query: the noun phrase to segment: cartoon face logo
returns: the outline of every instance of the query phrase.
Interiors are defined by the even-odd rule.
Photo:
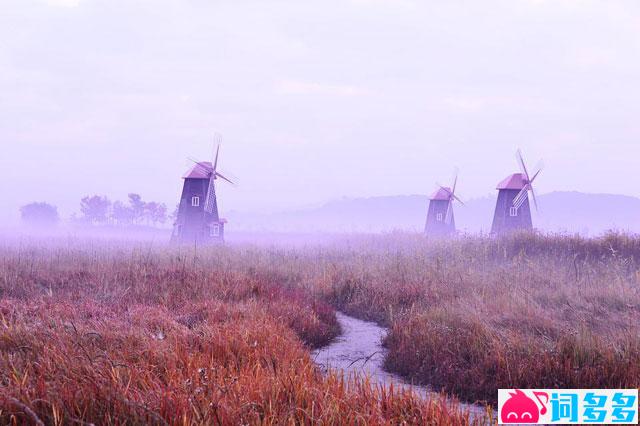
[[[527,396],[521,390],[517,390],[513,393],[509,393],[510,397],[504,404],[500,413],[502,422],[506,424],[516,424],[538,423],[540,414],[544,415],[547,410],[545,405],[548,401],[548,394],[541,392],[533,392],[541,406],[540,410],[535,401]],[[545,397],[545,404],[541,401],[540,397]]]

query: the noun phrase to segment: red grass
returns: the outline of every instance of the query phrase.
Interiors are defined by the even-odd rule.
[[[414,380],[458,395],[466,400],[496,402],[498,388],[605,388],[636,387],[640,385],[640,338],[636,330],[640,317],[640,248],[640,237],[610,234],[598,239],[522,234],[500,239],[466,238],[450,241],[431,242],[408,236],[383,238],[366,242],[361,250],[333,264],[331,277],[314,285],[327,301],[354,315],[375,320],[392,328],[385,343],[389,350],[386,367]]]
[[[132,251],[127,247],[67,249],[36,247],[27,251],[11,248],[3,249],[0,267],[0,423],[40,422],[48,424],[314,424],[396,424],[401,423],[468,424],[468,416],[447,403],[422,401],[412,395],[374,387],[365,380],[321,375],[309,357],[308,348],[326,343],[339,332],[333,310],[295,282],[278,284],[282,277],[270,274],[259,258],[251,260],[252,254],[212,249],[195,259],[173,251]]]

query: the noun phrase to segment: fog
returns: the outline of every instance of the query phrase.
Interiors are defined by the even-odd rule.
[[[179,200],[182,173],[191,165],[189,158],[211,161],[214,131],[223,135],[220,166],[238,185],[217,184],[222,216],[270,213],[311,208],[345,197],[366,197],[433,193],[435,182],[447,183],[455,166],[460,170],[459,195],[466,200],[494,196],[497,182],[518,169],[513,154],[520,147],[531,166],[542,157],[546,166],[537,182],[537,192],[572,191],[640,196],[636,175],[640,128],[640,4],[634,1],[524,0],[470,2],[406,0],[245,1],[3,0],[0,10],[0,221],[10,225],[19,222],[19,207],[34,200],[56,204],[63,219],[78,211],[81,197],[97,194],[123,200],[131,191],[172,208]]]

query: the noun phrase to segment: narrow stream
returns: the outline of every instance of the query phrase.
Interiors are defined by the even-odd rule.
[[[432,395],[436,398],[440,397],[426,387],[406,383],[402,378],[383,369],[383,362],[386,355],[386,349],[382,347],[382,340],[388,331],[372,322],[367,322],[336,312],[337,319],[341,326],[343,332],[332,344],[314,351],[312,355],[316,363],[325,371],[329,369],[343,371],[345,375],[355,373],[368,376],[372,383],[377,383],[386,386],[393,384],[394,388],[410,389],[416,394],[424,398]],[[483,418],[485,413],[484,406],[470,404],[460,404],[461,408],[469,410],[472,419],[478,420]]]

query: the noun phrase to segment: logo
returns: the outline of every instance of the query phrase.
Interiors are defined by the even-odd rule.
[[[499,424],[638,424],[638,390],[613,390],[591,389],[572,390],[516,389],[511,390],[501,389],[498,393],[498,408]]]
[[[533,393],[540,406],[532,399],[525,395],[524,391],[518,390],[509,394],[510,396],[504,404],[500,412],[501,422],[504,424],[519,423],[538,423],[541,414],[544,415],[547,411],[546,404],[549,398],[547,393],[534,391]],[[539,398],[545,398],[544,404]]]

